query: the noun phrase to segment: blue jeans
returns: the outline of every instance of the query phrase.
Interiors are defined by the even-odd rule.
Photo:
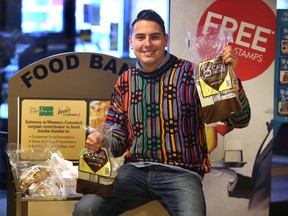
[[[181,169],[173,169],[169,167],[165,167],[160,165],[153,165],[146,167],[139,168],[129,164],[125,164],[120,168],[115,181],[115,187],[110,197],[104,198],[96,195],[90,194],[83,196],[79,202],[75,206],[73,216],[100,216],[104,215],[111,216],[118,215],[124,212],[138,207],[153,200],[158,200],[164,207],[169,214],[175,216],[202,216],[206,215],[206,207],[204,195],[202,187],[202,181],[195,175]]]

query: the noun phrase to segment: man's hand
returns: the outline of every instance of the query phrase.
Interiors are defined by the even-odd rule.
[[[87,147],[89,151],[99,151],[102,145],[104,137],[103,136],[101,133],[95,131],[95,132],[90,133],[87,138],[86,141],[86,149]]]
[[[223,54],[222,52],[223,58],[223,63],[226,64],[231,64],[231,65],[234,71],[236,69],[238,62],[238,58],[236,53],[231,46],[225,46],[223,50]]]

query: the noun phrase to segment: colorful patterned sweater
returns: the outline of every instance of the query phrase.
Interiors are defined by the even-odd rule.
[[[178,166],[196,172],[202,176],[211,169],[207,151],[204,123],[201,118],[201,107],[193,76],[194,63],[180,59],[168,53],[166,57],[166,62],[159,68],[153,72],[144,72],[139,69],[132,68],[125,72],[119,77],[112,93],[111,104],[107,116],[106,123],[111,124],[117,124],[120,128],[113,130],[113,135],[112,148],[115,156],[120,156],[127,150],[129,151],[124,162],[155,162],[165,164]],[[230,116],[225,122],[239,128],[247,126],[250,119],[250,106],[241,85],[239,92],[239,98],[242,105],[242,112]]]

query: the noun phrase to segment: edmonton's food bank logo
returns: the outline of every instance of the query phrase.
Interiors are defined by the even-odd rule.
[[[203,14],[198,24],[198,27],[204,26],[204,25],[215,29],[217,25],[222,25],[233,32],[233,38],[231,43],[238,56],[239,61],[235,73],[242,80],[247,80],[252,79],[265,72],[275,59],[275,45],[276,17],[273,11],[266,3],[261,0],[252,0],[254,1],[246,0],[237,1],[225,0],[217,0],[209,6]],[[198,28],[197,36],[204,34],[206,32],[202,32],[203,28]]]
[[[54,114],[54,107],[52,106],[39,106],[38,108],[36,107],[30,107],[29,113],[30,112],[32,114],[38,114],[40,116],[53,116]]]
[[[40,109],[39,116],[53,116],[54,114],[54,107],[52,106],[39,106],[39,111]]]

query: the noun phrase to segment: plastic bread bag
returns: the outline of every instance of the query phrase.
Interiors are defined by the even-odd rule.
[[[15,171],[17,177],[26,169],[34,165],[42,165],[42,164],[46,165],[47,163],[51,158],[52,154],[57,154],[62,157],[61,155],[62,155],[59,149],[59,146],[55,140],[51,139],[43,139],[41,144],[39,146],[37,145],[22,145],[19,143],[9,143],[8,146],[7,153],[9,158],[9,162],[12,167]]]
[[[75,167],[72,162],[66,160],[57,154],[53,153],[50,160],[47,161],[46,172],[38,172],[38,176],[40,175],[39,181],[34,177],[25,194],[25,196],[33,197],[66,196],[72,196],[76,195],[76,182],[77,176],[72,172]],[[37,167],[40,171],[39,167]]]
[[[28,148],[19,148],[19,145],[13,143],[9,145],[8,152],[9,160],[12,169],[15,171],[20,190],[23,196],[28,197],[32,197],[59,196],[76,195],[76,180],[77,176],[73,172],[74,167],[72,162],[64,159],[61,154],[59,150],[56,146],[51,147],[52,143],[47,143],[46,148],[42,149],[43,153],[32,147]],[[35,154],[38,154],[36,158],[41,158],[41,160],[35,160]],[[25,154],[25,161],[22,157],[22,154]],[[69,181],[68,183],[67,178]]]
[[[58,153],[53,153],[50,160],[49,161],[49,166],[54,169],[53,170],[53,175],[50,182],[46,182],[49,183],[54,182],[54,184],[50,186],[51,189],[53,189],[53,185],[56,191],[58,186],[60,188],[57,190],[61,192],[60,196],[71,196],[80,195],[76,193],[76,182],[78,173],[77,170],[78,167],[73,165],[72,161],[65,160],[62,156],[57,154]],[[49,191],[50,193],[57,194],[57,192],[55,191]]]
[[[78,173],[78,166],[74,166],[70,168],[61,172],[61,181],[62,189],[61,187],[62,196],[78,196],[81,194],[76,193],[76,188]]]
[[[42,180],[42,181],[34,183],[29,187],[29,196],[32,197],[49,197],[62,196],[61,187],[61,180],[59,179],[54,175],[48,177],[47,178]]]
[[[19,178],[19,184],[21,191],[23,195],[29,195],[29,188],[32,184],[36,184],[39,183],[47,178],[51,175],[52,171],[49,166],[35,165],[24,170],[21,174]]]
[[[202,115],[204,122],[208,124],[225,120],[230,114],[241,111],[241,105],[238,98],[239,83],[237,78],[231,65],[222,63],[222,54],[223,48],[232,40],[232,32],[222,26],[217,26],[213,27],[203,26],[196,30],[201,33],[194,37],[192,31],[187,31],[185,37],[186,44],[191,55],[191,58],[196,65],[194,74],[197,91],[201,102],[202,110]]]
[[[47,155],[51,153],[49,148],[42,149],[42,153],[37,149],[33,147],[25,147],[20,148],[18,143],[10,143],[8,147],[8,151],[7,151],[11,168],[15,174],[16,178],[15,181],[18,181],[21,192],[24,196],[29,196],[29,188],[32,184],[41,182],[52,174],[52,170],[47,159]],[[39,160],[35,160],[35,155],[41,159],[43,155],[43,159]],[[23,154],[25,156],[23,159]]]
[[[32,183],[28,188],[24,196],[36,197],[59,196],[71,196],[80,195],[76,193],[76,184],[77,174],[74,170],[76,166],[73,166],[72,161],[65,160],[62,156],[57,153],[52,153],[50,158],[47,162],[46,168],[46,172],[38,172],[38,176],[43,178],[38,180],[34,178],[31,182]]]
[[[51,154],[51,159],[44,161],[38,161],[39,164],[32,165],[25,168],[22,168],[19,177],[19,186],[21,191],[24,196],[29,197],[37,197],[42,196],[40,197],[51,196],[61,196],[63,188],[63,179],[61,175],[62,172],[69,169],[70,161],[65,160],[56,153]],[[74,186],[76,187],[76,177]],[[33,163],[38,163],[35,160]]]
[[[117,171],[124,162],[124,155],[115,159],[111,151],[112,130],[117,126],[111,126],[102,122],[96,129],[89,127],[85,128],[88,132],[99,133],[103,136],[103,141],[102,146],[99,151],[95,152],[90,151],[85,147],[80,153],[78,169],[78,174],[76,190],[77,193],[86,194],[96,194],[105,197],[109,196],[113,190],[114,186],[114,180],[117,175]]]

